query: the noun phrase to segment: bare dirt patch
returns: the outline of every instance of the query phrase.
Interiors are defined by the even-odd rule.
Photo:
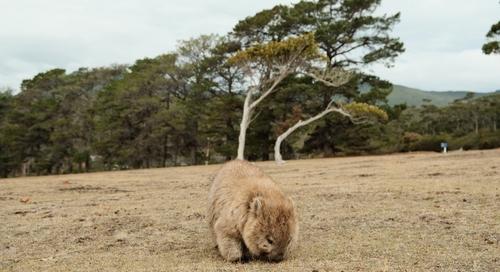
[[[219,166],[204,166],[27,178],[5,179],[0,181],[0,271],[495,271],[500,265],[500,176],[497,172],[500,162],[500,150],[460,152],[446,154],[418,153],[384,156],[291,161],[281,167],[269,162],[257,163],[276,180],[295,201],[299,211],[301,231],[299,247],[290,259],[280,263],[253,262],[242,264],[225,263],[212,246],[205,221],[206,198],[211,178]]]

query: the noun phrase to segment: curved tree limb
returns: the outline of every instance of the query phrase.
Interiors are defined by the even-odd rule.
[[[321,112],[315,115],[304,121],[300,119],[296,124],[289,128],[283,133],[279,135],[275,143],[274,150],[274,154],[276,163],[281,164],[286,162],[283,159],[280,151],[281,143],[291,134],[296,130],[313,122],[319,119],[332,112],[336,112],[342,115],[351,119],[354,117],[351,114],[344,110],[340,107],[333,106],[335,100],[331,100],[327,107]]]

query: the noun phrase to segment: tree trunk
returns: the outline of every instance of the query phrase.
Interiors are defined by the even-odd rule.
[[[269,147],[270,145],[267,141],[264,148],[263,146],[262,154],[261,154],[263,162],[264,161],[268,161],[269,159]]]
[[[197,150],[197,146],[193,146],[195,147],[192,147],[190,153],[191,151],[190,157],[191,155],[191,165],[196,165],[197,163],[197,156],[196,158]]]
[[[240,125],[240,129],[238,141],[238,148],[237,159],[240,160],[244,160],[244,153],[246,136],[246,132],[251,120],[251,113],[250,104],[251,98],[253,94],[253,90],[251,89],[250,89],[247,94],[247,95],[245,99],[242,118]]]
[[[198,122],[196,119],[193,124],[193,133],[192,138],[193,136],[193,145],[191,149],[191,164],[193,165],[197,165],[197,161],[198,145]]]
[[[479,134],[479,123],[478,118],[477,116],[474,120],[475,129],[475,133],[478,134]]]
[[[285,133],[280,135],[275,142],[274,151],[275,162],[279,164],[285,163],[285,162],[282,157],[280,150],[281,144],[284,139],[290,134],[291,134],[291,130],[288,134],[288,129]]]
[[[176,166],[177,166],[177,162],[179,147],[179,143],[177,138],[174,150],[173,159],[173,165]]]
[[[70,158],[68,161],[68,169],[69,173],[73,173],[73,162]]]
[[[248,116],[244,113],[244,116],[240,125],[240,130],[238,144],[237,159],[242,160],[244,160],[244,154],[246,135],[246,131],[248,127],[247,120]]]
[[[85,166],[85,170],[86,172],[90,172],[91,170],[91,157],[89,156],[86,157]]]
[[[163,147],[162,162],[162,167],[166,167],[166,165],[168,154],[168,135],[166,135],[164,139]]]
[[[333,125],[331,120],[330,119],[326,119],[325,121],[325,125],[321,128],[320,129],[320,133],[322,130],[323,134],[320,139],[322,150],[322,156],[325,157],[332,157],[334,154],[335,147],[332,143],[329,138],[332,135],[328,136],[327,135],[327,134],[331,134],[330,129]]]
[[[27,162],[23,163],[22,162],[21,171],[21,176],[28,176],[29,172],[29,166]]]
[[[208,165],[210,161],[210,139],[211,138],[207,137],[207,141],[205,153],[205,165]]]
[[[224,142],[224,144],[226,144],[235,140],[236,140],[234,136],[235,135],[234,132],[233,123],[231,118],[228,118],[226,121],[226,132]],[[226,154],[225,159],[227,161],[231,160],[232,159],[232,155]]]
[[[254,90],[254,87],[249,88],[244,103],[243,113],[242,120],[240,126],[240,131],[238,144],[238,148],[237,159],[244,160],[244,153],[245,145],[246,131],[249,125],[252,121],[251,117],[253,112],[257,105],[273,92],[280,82],[288,75],[289,75],[292,69],[289,65],[287,68],[281,69],[279,74],[273,81],[272,85],[262,94],[254,101],[252,102],[254,91],[260,90],[260,87],[256,87]]]
[[[330,143],[326,141],[323,145],[323,157],[332,157],[335,153],[335,146],[332,147],[331,143]]]

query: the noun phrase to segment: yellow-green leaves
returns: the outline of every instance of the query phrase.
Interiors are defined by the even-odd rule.
[[[387,113],[383,110],[376,106],[365,103],[352,102],[344,106],[343,108],[351,114],[356,119],[360,118],[365,119],[372,120],[374,119],[382,121],[387,121],[388,117]]]
[[[319,57],[318,48],[313,34],[309,33],[301,36],[289,38],[283,41],[275,41],[264,44],[260,44],[239,52],[230,59],[230,62],[237,64],[241,64],[251,62],[280,63],[292,61],[301,61],[314,59]]]

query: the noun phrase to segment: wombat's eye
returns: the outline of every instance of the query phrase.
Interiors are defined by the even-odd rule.
[[[274,242],[272,238],[268,236],[269,237],[266,237],[268,243],[272,245]]]

